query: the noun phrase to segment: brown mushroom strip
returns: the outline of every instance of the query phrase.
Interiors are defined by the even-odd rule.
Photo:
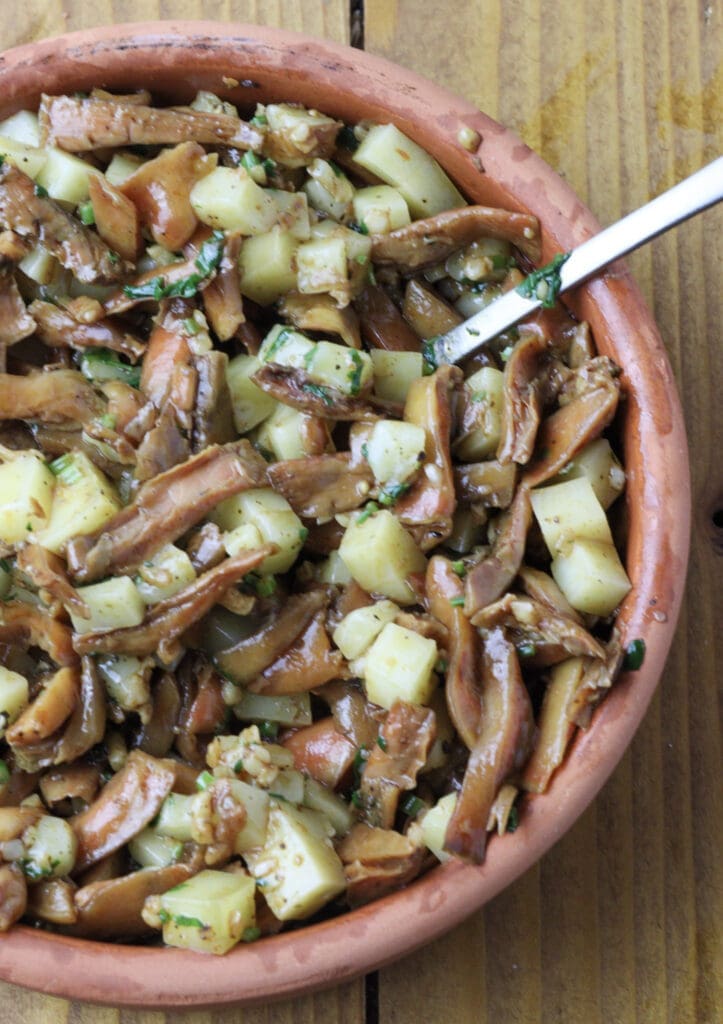
[[[48,423],[62,423],[69,420],[85,424],[105,414],[105,402],[79,372],[68,369],[58,369],[21,376],[13,374],[0,374],[0,408],[3,418],[10,419],[38,420]]]
[[[320,611],[290,648],[248,685],[250,692],[276,696],[307,692],[344,675],[346,671],[344,659],[339,651],[332,648],[325,625],[325,611]]]
[[[546,688],[541,710],[538,719],[538,734],[535,745],[522,773],[521,786],[527,792],[541,793],[545,791],[554,772],[561,763],[575,729],[575,724],[569,712],[581,685],[586,661],[581,658],[574,658],[559,664]]]
[[[301,411],[312,415],[336,420],[347,421],[378,419],[398,413],[400,408],[394,403],[388,402],[371,395],[350,397],[333,387],[316,383],[302,370],[270,363],[261,366],[250,378],[261,389],[283,403]]]
[[[460,605],[451,603],[461,597],[463,589],[462,582],[449,561],[441,556],[434,556],[429,560],[426,578],[426,592],[430,612],[445,625],[449,633],[449,663],[446,675],[445,694],[450,717],[458,733],[469,750],[473,749],[477,740],[482,710],[482,700],[479,685],[479,637]]]
[[[427,550],[448,536],[451,531],[456,502],[450,447],[453,390],[462,379],[462,372],[456,366],[442,366],[432,376],[416,378],[411,384],[404,410],[404,420],[424,428],[426,436],[425,450],[426,462],[410,490],[397,501],[394,510],[400,521],[407,527],[423,527],[418,542],[422,550]]]
[[[225,353],[215,350],[196,356],[193,361],[197,376],[197,384],[195,404],[193,412],[193,436],[192,447],[195,452],[201,451],[211,445],[227,443],[238,436],[234,426],[232,401],[226,374],[229,360]]]
[[[105,688],[100,679],[96,665],[92,659],[84,657],[81,662],[81,673],[79,698],[62,736],[55,745],[53,760],[54,764],[68,763],[83,755],[103,740],[106,724],[106,701]]]
[[[534,216],[479,206],[465,206],[414,222],[387,234],[372,236],[372,259],[374,263],[394,265],[405,272],[413,272],[444,260],[455,251],[483,238],[493,238],[511,242],[535,264],[541,256],[539,223]]]
[[[80,673],[77,667],[64,667],[55,672],[47,681],[39,693],[7,731],[6,736],[7,742],[13,747],[30,746],[48,738],[70,717],[78,701],[80,686]]]
[[[44,773],[39,783],[39,788],[44,801],[54,814],[62,814],[65,806],[70,806],[72,801],[79,800],[87,805],[92,802],[100,786],[100,771],[97,766],[81,761],[54,767]]]
[[[347,883],[347,899],[352,907],[363,905],[407,884],[418,875],[423,865],[425,855],[424,848],[417,845],[408,837],[391,830],[370,827],[362,823],[357,823],[339,845],[338,852],[344,866]]]
[[[428,339],[447,332],[462,322],[462,316],[423,281],[411,278],[406,285],[402,312],[405,319],[421,339]]]
[[[171,597],[152,605],[147,611],[143,622],[137,626],[105,631],[95,631],[74,635],[73,642],[78,654],[120,653],[143,657],[155,654],[165,664],[171,663],[179,648],[178,641],[182,634],[209,611],[227,589],[241,580],[275,550],[274,545],[264,545],[253,551],[246,551],[226,560]]]
[[[32,244],[10,229],[0,230],[0,268],[3,270],[10,270],[9,264],[14,264],[18,263],[32,251]],[[10,278],[11,281],[15,279]]]
[[[261,628],[240,640],[232,647],[222,650],[215,654],[214,660],[220,671],[228,676],[240,686],[250,682],[288,650],[321,609],[325,609],[328,603],[328,597],[324,590],[318,589],[291,596],[280,606],[276,608],[265,624]]]
[[[141,369],[140,389],[159,410],[170,392],[174,369],[179,366],[190,366],[192,361],[191,351],[188,342],[188,332],[184,326],[184,320],[192,314],[193,306],[186,300],[174,298],[163,303],[151,331]]]
[[[605,646],[605,656],[603,660],[586,661],[582,682],[569,708],[569,716],[579,727],[586,728],[589,724],[593,710],[612,685],[619,673],[623,663],[624,655],[617,632],[615,628],[611,637]]]
[[[603,357],[593,360],[576,371],[572,383],[573,395],[567,404],[563,405],[544,420],[538,435],[539,458],[528,469],[523,478],[524,485],[531,488],[542,484],[558,473],[585,445],[600,435],[613,419],[619,401],[620,387],[617,377],[619,371],[611,361]]]
[[[358,681],[350,680],[338,680],[326,686],[317,693],[330,707],[336,726],[352,743],[356,750],[363,746],[370,750],[376,741],[385,713],[382,709],[367,702]]]
[[[0,643],[10,642],[26,647],[37,647],[46,652],[55,663],[61,666],[73,665],[78,659],[72,647],[72,634],[69,626],[52,618],[39,608],[20,601],[5,601],[0,606]]]
[[[181,700],[178,683],[172,673],[163,673],[153,687],[152,700],[152,711],[148,721],[143,721],[138,731],[133,738],[133,746],[155,757],[164,757],[170,750],[175,739],[181,705]]]
[[[93,211],[94,219],[99,235],[111,248],[129,262],[134,263],[141,252],[143,243],[139,213],[135,203],[120,190],[111,184],[104,175],[89,175],[89,195]]]
[[[504,515],[491,552],[470,570],[465,580],[465,613],[474,622],[477,613],[500,597],[508,588],[519,570],[524,556],[527,534],[531,520],[531,509],[529,493],[525,487],[520,486],[508,510]]]
[[[383,289],[375,285],[368,285],[354,301],[354,307],[359,316],[362,337],[370,347],[392,351],[420,352],[420,339],[410,327],[392,300]]]
[[[202,292],[203,306],[211,328],[220,341],[227,341],[234,337],[239,328],[245,324],[245,316],[243,300],[240,290],[240,272],[238,260],[243,239],[241,235],[226,235],[223,257],[216,276]]]
[[[151,821],[159,811],[162,803],[171,790],[174,780],[174,772],[161,761],[135,749],[129,753],[122,769],[114,775],[88,809],[69,820],[78,840],[76,871],[80,871],[122,847]]]
[[[133,503],[125,507],[96,533],[71,540],[66,548],[70,572],[77,579],[90,582],[110,573],[124,573],[133,571],[156,550],[181,536],[223,500],[251,488],[263,486],[266,480],[265,462],[255,452],[248,441],[242,440],[231,445],[213,446],[144,484]]]
[[[502,409],[502,432],[497,452],[497,458],[503,465],[512,462],[523,464],[528,463],[534,447],[541,415],[547,357],[549,350],[547,337],[538,331],[525,332],[514,348],[505,366]]]
[[[226,717],[227,707],[223,698],[221,679],[209,664],[202,664],[201,668],[195,671],[197,685],[196,692],[185,715],[179,721],[179,730],[193,735],[215,733]]]
[[[0,934],[7,932],[24,914],[27,906],[27,883],[21,870],[14,864],[0,864]]]
[[[260,149],[264,136],[253,126],[231,115],[201,112],[186,108],[156,108],[121,99],[101,99],[43,95],[38,113],[40,122],[42,143],[74,152],[93,150],[98,148],[137,145],[168,145],[191,140],[204,144],[233,146],[242,149]]]
[[[169,403],[164,407],[152,429],[145,435],[136,452],[134,477],[139,483],[143,483],[185,462],[191,454],[189,442],[179,427],[174,407]]]
[[[524,592],[538,602],[554,612],[570,619],[579,625],[583,625],[583,620],[581,615],[573,609],[552,577],[546,573],[528,566],[522,565],[518,574],[518,580]]]
[[[4,784],[0,785],[0,808],[7,807],[16,807],[36,790],[40,777],[40,771],[28,772],[21,770],[16,763],[12,769],[9,779]]]
[[[138,361],[146,350],[145,344],[114,321],[105,319],[90,323],[79,322],[69,313],[53,303],[37,300],[30,305],[29,310],[37,325],[37,336],[47,345],[58,348],[70,347],[78,349],[91,348],[109,349],[126,355],[132,362]]]
[[[155,241],[171,252],[179,251],[191,238],[199,223],[190,201],[190,193],[194,185],[213,170],[217,162],[216,154],[206,154],[203,148],[195,142],[186,141],[169,150],[163,150],[157,157],[144,163],[119,186],[119,191],[133,203],[139,214],[141,223],[149,229]]]
[[[435,714],[431,709],[397,699],[389,711],[380,732],[384,747],[377,743],[372,747],[361,777],[360,794],[365,817],[370,825],[387,829],[393,826],[401,793],[415,788],[419,771],[423,768],[436,735]]]
[[[352,469],[350,456],[347,452],[277,462],[268,467],[268,475],[272,486],[287,499],[294,510],[300,517],[315,518],[325,518],[356,509],[368,498],[370,490],[374,483],[374,477],[368,463],[357,464]]]
[[[37,194],[33,180],[6,161],[0,168],[0,223],[23,237],[39,243],[79,280],[85,283],[110,284],[122,280],[130,268],[101,238],[52,200]]]
[[[38,921],[43,921],[56,925],[73,925],[77,919],[77,913],[74,902],[75,885],[65,879],[51,878],[41,880],[31,886],[28,891],[27,912],[30,916]]]
[[[296,328],[331,334],[338,334],[349,347],[361,349],[360,327],[356,313],[350,304],[340,310],[333,298],[326,294],[313,295],[292,292],[281,298],[278,304],[278,312]]]
[[[525,657],[525,663],[541,667],[549,666],[572,656],[585,656],[602,659],[605,655],[602,646],[581,626],[572,620],[529,597],[507,592],[502,598],[479,611],[474,618],[474,625],[484,631],[503,626],[507,636],[516,646],[521,657]]]
[[[226,551],[223,544],[222,533],[217,524],[210,522],[204,524],[192,534],[187,544],[186,551],[196,572],[201,573],[219,564],[226,556]]]
[[[19,292],[15,278],[7,273],[0,273],[0,347],[12,345],[35,332],[36,325],[31,312],[27,309]]]
[[[518,469],[514,463],[503,465],[495,459],[483,462],[458,465],[454,467],[454,477],[457,494],[460,501],[481,505],[487,508],[508,508],[513,498]]]
[[[331,789],[336,789],[342,782],[350,771],[358,749],[337,726],[332,716],[315,721],[311,726],[295,730],[280,741],[293,755],[295,767]]]
[[[27,544],[18,551],[16,566],[38,589],[46,591],[50,599],[73,610],[76,614],[88,618],[90,614],[87,605],[69,581],[63,559],[37,544]]]
[[[534,726],[530,700],[523,682],[514,646],[507,641],[502,630],[496,627],[485,640],[482,662],[482,694],[483,708],[478,739],[469,757],[462,788],[446,832],[444,850],[475,863],[482,863],[485,853],[488,817],[500,785],[525,762],[531,742]]]

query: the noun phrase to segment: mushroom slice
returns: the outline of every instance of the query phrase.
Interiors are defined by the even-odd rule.
[[[502,629],[496,626],[485,640],[482,662],[482,714],[478,739],[470,755],[460,793],[445,835],[445,851],[476,863],[482,863],[485,853],[488,818],[499,788],[526,760],[534,729],[530,700],[523,682],[514,646],[506,639]]]
[[[372,349],[376,348],[391,351],[403,351],[420,352],[420,339],[406,321],[392,300],[382,288],[369,284],[354,301],[354,306],[359,316],[362,337]]]
[[[229,558],[195,580],[176,594],[151,606],[140,625],[112,630],[74,634],[74,646],[79,654],[119,653],[143,657],[155,654],[163,664],[170,664],[179,652],[178,640],[192,625],[200,620],[229,588],[241,580],[275,550],[274,545],[266,545]]]
[[[108,349],[125,355],[133,362],[138,361],[146,351],[146,345],[114,321],[103,319],[90,323],[78,321],[67,311],[52,303],[36,299],[28,308],[28,312],[34,317],[37,327],[37,336],[47,345],[57,348],[65,348],[69,347],[77,349],[96,348]]]
[[[68,607],[82,617],[91,617],[87,605],[70,582],[67,575],[65,564],[62,558],[37,544],[25,544],[18,552],[16,564],[17,569],[26,575],[37,588],[46,592],[51,600]]]
[[[4,419],[38,420],[45,423],[63,423],[71,421],[87,424],[103,415],[107,406],[102,398],[79,372],[69,369],[59,369],[32,373],[25,376],[0,373],[0,407]]]
[[[225,446],[211,446],[197,455],[150,480],[141,488],[132,504],[125,507],[96,533],[71,539],[67,547],[67,558],[70,571],[75,578],[84,582],[91,582],[107,574],[132,572],[155,551],[178,538],[204,517],[220,502],[245,490],[266,484],[266,464],[245,439]]]
[[[36,324],[31,311],[27,309],[19,291],[14,277],[7,273],[0,273],[0,348],[11,345],[33,334],[36,328]]]
[[[460,500],[487,508],[507,509],[513,499],[517,477],[517,466],[513,463],[502,465],[496,460],[454,466],[454,477],[457,494]]]
[[[198,452],[214,444],[222,444],[233,440],[237,435],[234,425],[232,401],[226,374],[229,360],[226,353],[214,350],[193,357],[193,363],[197,376],[196,396],[193,411],[193,423],[192,446],[194,451]]]
[[[463,321],[462,316],[429,286],[423,280],[411,279],[407,281],[404,295],[403,316],[420,338],[429,339],[453,329]]]
[[[220,341],[229,341],[246,321],[243,300],[240,289],[240,272],[238,260],[243,240],[242,236],[227,233],[223,257],[216,276],[202,292],[204,310],[213,331]]]
[[[270,363],[261,366],[250,378],[257,386],[281,402],[306,413],[325,418],[344,421],[371,420],[397,414],[401,411],[396,403],[388,402],[371,395],[348,396],[335,388],[315,382],[302,370]]]
[[[311,725],[288,733],[280,740],[281,744],[292,753],[296,768],[331,789],[335,789],[339,786],[350,771],[356,754],[357,748],[337,726],[333,717],[329,716],[318,720]]]
[[[451,603],[462,596],[463,588],[462,582],[447,559],[441,556],[433,556],[428,563],[426,578],[426,593],[430,612],[447,628],[449,635],[449,663],[446,675],[445,694],[450,717],[458,733],[469,750],[473,749],[477,740],[482,710],[482,699],[478,681],[479,673],[479,637],[460,605]]]
[[[465,206],[417,221],[386,234],[372,236],[372,259],[374,263],[394,265],[407,273],[422,269],[444,260],[455,251],[483,238],[491,238],[509,241],[534,262],[538,261],[541,255],[539,222],[534,216],[480,206]]]
[[[70,627],[52,618],[40,608],[21,601],[5,601],[0,607],[0,643],[10,642],[25,647],[38,647],[47,653],[54,662],[61,666],[73,665],[78,659],[72,647],[72,633]]]
[[[583,625],[582,617],[569,603],[553,578],[546,573],[523,564],[519,570],[517,579],[524,592],[532,598],[552,611],[566,617],[581,626]]]
[[[67,880],[58,878],[42,879],[28,889],[27,913],[38,921],[43,921],[55,925],[73,925],[77,919],[77,912],[74,901],[75,885]]]
[[[13,924],[21,918],[25,912],[27,904],[27,883],[21,870],[14,864],[0,864],[0,934],[7,932]]]
[[[54,201],[37,191],[32,179],[6,161],[0,168],[0,224],[21,236],[40,244],[80,281],[86,283],[112,284],[123,279],[130,269],[127,263],[109,248],[96,232],[91,231]]]
[[[340,652],[332,648],[325,625],[326,613],[323,609],[314,618],[290,648],[248,685],[248,689],[252,692],[275,696],[306,692],[344,675],[346,671],[344,659]]]
[[[474,617],[474,625],[483,630],[489,630],[502,626],[526,663],[540,667],[550,666],[571,656],[583,656],[604,659],[604,648],[581,625],[528,596],[507,593],[502,598],[480,610]]]
[[[80,688],[79,697],[62,736],[55,745],[53,764],[59,764],[73,762],[103,740],[106,727],[106,693],[95,663],[91,658],[83,657],[81,661]]]
[[[104,175],[89,175],[89,194],[96,226],[99,235],[111,248],[129,262],[134,263],[141,252],[143,243],[139,213],[135,203],[120,190],[112,185]]]
[[[95,801],[83,812],[69,819],[78,840],[76,869],[80,871],[122,847],[155,817],[174,783],[174,772],[161,761],[138,750],[133,750],[129,754],[122,769],[106,784]]]
[[[386,829],[393,827],[399,799],[402,792],[414,789],[417,783],[417,775],[424,765],[436,735],[436,724],[434,710],[397,699],[389,711],[380,732],[383,746],[378,743],[372,747],[361,777],[360,794],[365,816],[370,825]]]
[[[470,570],[465,580],[465,613],[474,622],[477,614],[489,604],[497,600],[509,587],[520,568],[524,556],[527,534],[531,520],[531,507],[528,489],[520,486],[508,511],[504,513],[500,529],[496,537],[491,553]]]
[[[6,738],[11,747],[31,746],[51,736],[72,714],[79,698],[80,674],[77,667],[65,667],[60,669],[51,676],[35,698],[7,730]]]
[[[357,463],[352,467],[350,453],[340,453],[276,462],[268,468],[268,475],[272,486],[287,499],[298,516],[309,518],[326,518],[355,509],[365,502],[374,483],[374,476],[367,462]]]
[[[119,97],[105,99],[68,96],[52,96],[44,94],[38,111],[43,145],[56,145],[68,151],[79,152],[100,148],[139,145],[169,145],[190,140],[203,144],[233,146],[242,149],[260,149],[264,136],[253,126],[229,114],[201,112],[188,108],[162,108],[152,107]]]
[[[44,773],[40,779],[39,788],[44,801],[54,814],[62,814],[71,801],[77,800],[89,805],[97,794],[100,783],[100,771],[98,766],[78,760],[73,763],[54,767]]]
[[[350,305],[340,309],[332,297],[326,294],[312,295],[292,292],[282,297],[278,304],[278,312],[296,328],[339,335],[348,346],[357,349],[362,348],[358,318],[354,310]]]
[[[418,542],[423,551],[437,545],[450,534],[456,501],[450,446],[453,390],[462,380],[462,371],[452,366],[442,366],[432,376],[417,378],[412,382],[404,409],[404,419],[425,429],[425,464],[409,491],[396,502],[393,512],[406,527],[422,527]]]
[[[347,882],[347,898],[351,906],[358,906],[372,901],[408,883],[418,875],[423,865],[425,854],[424,849],[399,832],[369,826],[359,822],[342,841],[336,849],[344,865]]]

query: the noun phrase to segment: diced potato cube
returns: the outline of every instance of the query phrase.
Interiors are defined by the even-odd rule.
[[[331,342],[319,341],[315,345],[306,363],[307,372],[312,379],[352,396],[366,390],[373,377],[373,364],[368,353]]]
[[[558,475],[558,480],[568,480],[585,477],[589,480],[595,493],[603,508],[607,509],[621,493],[625,484],[625,473],[606,438],[598,438],[590,443],[571,460]]]
[[[372,605],[355,609],[346,615],[333,632],[333,641],[347,660],[357,659],[368,649],[387,623],[392,622],[400,610],[394,602],[387,600],[381,600]]]
[[[68,608],[74,630],[78,633],[84,633],[96,630],[111,630],[137,626],[143,621],[146,607],[137,588],[129,576],[117,576],[88,586],[77,588],[77,593],[87,605],[90,612],[90,618],[82,618],[75,609]]]
[[[239,434],[244,434],[269,416],[277,406],[277,402],[258,387],[250,378],[262,364],[257,356],[241,354],[232,359],[227,366],[226,376],[232,401],[235,427]]]
[[[263,893],[272,912],[280,920],[297,920],[309,917],[346,888],[346,882],[341,862],[329,839],[323,836],[314,812],[272,802],[270,810],[266,842],[261,850],[246,853],[244,860],[257,881],[263,880]]]
[[[377,176],[383,181],[397,188],[407,202],[412,215],[416,218],[428,217],[467,204],[435,159],[428,153],[391,124],[373,126],[353,155],[354,161]]]
[[[276,224],[278,217],[278,208],[272,197],[258,185],[243,167],[216,167],[193,186],[190,195],[190,202],[199,220],[217,229],[240,232],[245,235],[255,236],[265,234]]]
[[[222,955],[242,940],[245,930],[255,927],[255,882],[247,875],[207,869],[163,894],[160,898],[164,941],[167,945]]]
[[[47,154],[45,150],[15,139],[0,133],[0,155],[18,169],[22,171],[34,180],[37,180],[38,176],[46,164]]]
[[[123,711],[138,711],[151,705],[150,678],[156,663],[151,657],[141,659],[135,656],[106,654],[97,658],[97,666],[110,698],[116,702]]]
[[[398,700],[419,704],[428,704],[437,682],[433,670],[438,658],[437,642],[391,622],[385,626],[367,653],[364,678],[366,693],[370,700],[383,707],[390,708]]]
[[[501,437],[504,382],[504,374],[495,367],[483,367],[469,377],[465,383],[465,388],[468,393],[468,400],[479,404],[479,409],[482,414],[482,423],[455,444],[454,451],[458,458],[465,461],[482,461],[493,456],[497,449]]]
[[[307,196],[302,192],[291,192],[274,189],[266,189],[267,194],[275,201],[277,209],[277,223],[279,228],[301,241],[309,240],[310,235],[310,225]]]
[[[222,100],[219,96],[210,91],[204,90],[199,90],[191,104],[191,109],[216,114],[223,114],[234,117],[239,117],[237,108],[231,102]]]
[[[304,805],[324,815],[329,821],[337,837],[346,834],[350,829],[354,821],[354,815],[346,801],[332,790],[312,777],[307,775],[304,780]]]
[[[403,404],[406,400],[412,381],[423,375],[423,358],[421,353],[402,351],[398,352],[375,349],[370,353],[374,370],[374,392],[380,398]]]
[[[158,834],[172,838],[182,842],[189,842],[192,837],[192,812],[195,795],[188,795],[172,793],[167,796],[162,805],[153,827]]]
[[[553,577],[572,607],[581,612],[601,616],[611,615],[631,588],[631,584],[614,546],[610,543],[583,538],[578,538],[553,559],[551,569]]]
[[[262,363],[270,362],[299,369],[305,369],[314,351],[315,343],[300,332],[278,324],[273,326],[264,339],[259,350],[258,357]]]
[[[317,158],[308,167],[309,178],[303,186],[312,207],[337,221],[343,220],[351,211],[351,206],[355,191],[353,186],[341,169],[325,160]]]
[[[612,536],[605,512],[597,498],[588,477],[580,477],[576,479],[531,490],[531,504],[548,548],[553,557],[568,543],[575,538],[585,538],[612,544]]]
[[[276,227],[267,233],[244,239],[239,258],[239,265],[241,272],[241,291],[243,295],[263,306],[270,305],[282,295],[296,287],[297,279],[295,256],[299,243],[292,232]]]
[[[357,223],[366,227],[371,234],[388,233],[409,224],[411,220],[408,205],[399,190],[388,185],[374,185],[357,190],[353,200],[354,219]]]
[[[246,810],[246,819],[243,827],[236,837],[234,850],[240,855],[247,851],[260,848],[266,840],[270,802],[269,794],[264,790],[256,786],[249,785],[241,780],[232,780],[231,787],[233,794],[238,803],[242,804]]]
[[[259,569],[264,573],[279,573],[287,571],[294,562],[303,543],[303,530],[301,521],[283,496],[269,488],[259,488],[241,493],[220,503],[214,511],[213,518],[222,529],[233,530],[238,526],[250,524],[257,529],[264,543],[278,544],[278,552],[266,558]]]
[[[44,815],[38,822],[25,830],[22,837],[25,850],[23,861],[23,870],[29,881],[38,881],[45,878],[66,876],[74,869],[78,844],[75,833],[67,821],[59,817]]]
[[[21,110],[0,122],[0,137],[6,137],[33,147],[41,147],[40,132],[38,114],[27,110]]]
[[[238,526],[224,535],[223,540],[224,547],[228,555],[232,557],[244,551],[256,550],[264,544],[263,540],[257,527],[250,523],[246,523]]]
[[[425,430],[418,425],[396,420],[379,420],[374,425],[367,446],[367,459],[377,481],[382,484],[392,483],[399,484],[415,475],[424,461],[426,440]]]
[[[451,793],[442,797],[423,817],[420,824],[422,840],[430,851],[441,861],[448,860],[451,856],[444,851],[445,836],[449,822],[455,809],[457,797],[455,793]]]
[[[55,483],[53,474],[42,460],[29,452],[19,454],[10,461],[0,464],[0,540],[12,544],[24,540],[30,532],[41,530],[46,526],[51,512]]]
[[[426,559],[414,541],[390,510],[381,510],[365,519],[363,515],[352,520],[346,530],[339,549],[339,554],[357,583],[368,592],[381,594],[403,605],[415,603],[416,597],[406,578],[413,573],[423,573],[426,569]]]
[[[58,476],[48,526],[35,534],[37,542],[54,553],[59,553],[70,538],[91,533],[99,529],[114,516],[121,506],[120,501],[113,485],[83,452],[75,452],[64,457],[66,469]]]
[[[293,768],[279,770],[274,782],[267,788],[271,797],[284,800],[288,803],[298,805],[303,802],[304,790],[304,778],[300,771]]]
[[[27,678],[20,674],[0,666],[0,741],[3,737],[7,727],[17,719],[29,702],[29,687]]]
[[[117,187],[123,184],[145,161],[140,157],[130,153],[124,152],[115,152],[105,171],[106,178],[110,184]]]
[[[138,574],[134,581],[139,594],[146,605],[151,605],[173,596],[196,579],[196,572],[186,552],[172,544],[168,544],[154,553],[138,570]]]
[[[331,118],[315,110],[283,103],[266,105],[264,112],[267,120],[269,136],[280,136],[280,145],[272,138],[269,151],[276,161],[285,166],[298,167],[307,165],[318,151],[320,137],[328,136],[329,131],[334,131],[338,123]]]
[[[299,292],[313,294],[338,291],[348,283],[347,252],[343,239],[336,237],[313,239],[300,245],[296,255]]]
[[[326,239],[330,238],[341,239],[344,243],[348,260],[350,265],[367,263],[370,257],[372,245],[372,241],[370,237],[341,225],[331,220],[319,220],[311,229],[312,238],[319,239]]]
[[[296,459],[307,455],[304,425],[306,414],[292,408],[281,403],[277,403],[275,410],[259,427],[256,433],[256,441],[261,450],[268,451],[276,460]]]
[[[46,161],[37,176],[37,183],[47,190],[50,198],[76,205],[86,201],[89,196],[89,175],[99,175],[100,172],[78,157],[54,147],[46,147]]]
[[[160,835],[151,828],[146,828],[131,839],[128,845],[129,852],[134,861],[142,867],[165,867],[177,862],[183,853],[183,843],[169,837]]]
[[[337,550],[331,552],[327,558],[319,565],[318,574],[318,578],[320,582],[343,586],[352,582],[352,576]]]
[[[36,245],[19,263],[19,269],[28,277],[42,285],[49,285],[55,283],[64,272],[58,260],[40,245]]]

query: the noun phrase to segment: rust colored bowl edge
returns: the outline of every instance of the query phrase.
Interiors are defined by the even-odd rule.
[[[620,363],[628,395],[624,420],[629,528],[627,563],[634,586],[618,617],[624,643],[642,636],[648,652],[639,672],[623,674],[594,716],[592,726],[578,737],[546,794],[528,800],[517,832],[490,842],[486,863],[478,868],[451,862],[438,867],[402,891],[340,917],[242,947],[219,959],[181,950],[94,943],[19,927],[0,938],[0,978],[55,995],[116,1006],[183,1008],[266,1002],[337,984],[388,963],[448,931],[522,874],[568,830],[606,781],[633,737],[658,683],[673,636],[684,587],[689,544],[690,492],[687,449],[682,414],[671,369],[653,319],[625,268],[617,264],[570,299],[572,309],[591,323],[599,350]],[[434,155],[473,201],[535,212],[542,222],[544,258],[573,247],[599,229],[592,215],[557,174],[514,135],[458,97],[411,72],[364,52],[284,31],[244,25],[173,21],[105,27],[20,47],[0,55],[0,87],[3,115],[38,102],[41,92],[62,92],[99,86],[132,89],[147,86],[160,96],[188,99],[200,87],[216,90],[244,107],[269,98],[296,100],[347,120],[390,119]],[[475,129],[483,139],[476,155],[461,149],[456,136],[463,125]],[[221,79],[229,74],[240,81],[231,89]]]

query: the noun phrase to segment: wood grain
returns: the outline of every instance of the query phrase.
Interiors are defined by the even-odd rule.
[[[443,939],[382,972],[365,1008],[362,982],[264,1009],[183,1015],[188,1024],[361,1024],[362,1020],[413,1024],[715,1024],[723,998],[721,827],[723,816],[717,670],[723,655],[723,521],[723,471],[721,322],[722,214],[713,211],[633,256],[630,263],[660,325],[683,399],[692,453],[694,524],[688,592],[674,648],[659,693],[626,757],[593,806],[546,858],[481,912]],[[365,47],[416,70],[464,95],[515,130],[566,177],[604,223],[610,222],[715,156],[721,142],[723,9],[720,4],[679,0],[365,0]],[[146,0],[28,0],[0,7],[0,43],[4,47],[91,25],[139,19],[197,17],[260,22],[348,41],[350,4],[337,0]],[[101,1010],[0,985],[0,1020],[8,1024],[167,1024],[172,1015]]]
[[[683,400],[691,448],[694,507],[693,543],[687,596],[673,652],[658,695],[628,754],[594,805],[542,863],[452,935],[380,974],[380,1019],[411,1024],[425,1007],[424,1020],[524,1024],[714,1024],[723,1005],[721,931],[721,798],[717,666],[723,650],[721,603],[723,598],[722,533],[711,517],[723,507],[723,420],[719,399],[722,377],[720,268],[723,215],[715,210],[654,243],[631,259],[631,265],[661,328]],[[446,18],[432,0],[366,0],[365,46],[456,90],[511,127],[561,172],[605,224],[655,195],[720,153],[722,12],[721,5],[669,0],[514,0],[449,5]]]

